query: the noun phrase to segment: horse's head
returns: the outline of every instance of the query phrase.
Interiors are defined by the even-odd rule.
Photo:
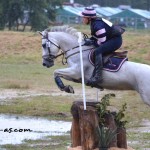
[[[68,55],[70,56],[72,52],[70,51],[73,49],[75,49],[79,47],[78,38],[78,34],[77,30],[71,27],[65,26],[58,26],[56,27],[52,27],[51,29],[47,29],[40,33],[42,36],[42,44],[43,56],[42,54],[43,62],[43,66],[49,67],[48,68],[53,66],[54,64],[54,59],[61,55],[63,55],[67,56],[68,59]],[[61,48],[61,54],[58,54],[58,53]]]
[[[50,37],[50,34],[52,33],[45,31],[39,33],[42,35],[42,50],[43,66],[44,66],[48,68],[53,66],[54,64],[54,60],[56,56],[59,51],[60,47],[57,43],[57,41],[53,38]]]

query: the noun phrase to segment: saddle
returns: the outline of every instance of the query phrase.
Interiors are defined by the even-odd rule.
[[[124,62],[128,60],[127,55],[128,51],[124,51],[122,52],[115,52],[105,55],[103,55],[103,70],[109,71],[112,72],[117,72],[121,67]],[[89,60],[93,66],[95,63],[95,56],[94,58],[95,53],[94,51],[96,50],[92,49],[89,54]]]
[[[127,58],[127,55],[128,51],[125,51],[121,52],[114,52],[110,54],[104,55],[103,58],[103,62],[104,64],[108,62],[108,60],[110,57],[123,58]]]

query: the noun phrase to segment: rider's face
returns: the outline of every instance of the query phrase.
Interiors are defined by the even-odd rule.
[[[87,17],[83,17],[82,20],[83,24],[89,24],[89,18]]]

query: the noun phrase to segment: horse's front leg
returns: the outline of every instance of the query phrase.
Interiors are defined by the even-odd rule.
[[[74,93],[74,89],[69,85],[67,85],[65,86],[62,81],[60,77],[58,76],[56,76],[55,79],[55,81],[58,87],[61,91],[64,91],[68,93]]]
[[[67,80],[79,83],[81,83],[81,76],[80,78],[81,74],[80,76],[81,73],[79,72],[79,68],[73,67],[69,67],[71,68],[59,69],[55,70],[54,73],[54,78],[56,83],[58,87],[61,91],[64,91],[68,93],[74,93],[74,89],[69,85],[64,85],[61,79],[61,77]]]

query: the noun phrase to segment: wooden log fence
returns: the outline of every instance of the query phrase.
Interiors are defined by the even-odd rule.
[[[105,150],[103,148],[99,148],[99,142],[100,137],[98,136],[98,132],[97,127],[99,127],[99,118],[98,113],[96,107],[98,103],[99,102],[86,102],[87,109],[85,111],[83,107],[83,102],[79,101],[75,101],[72,106],[71,109],[71,113],[73,117],[72,123],[71,134],[72,147],[82,146],[82,150],[92,150],[98,148],[101,150]],[[115,130],[117,130],[117,134],[115,135],[110,143],[109,147],[115,147],[127,149],[126,128],[118,128],[114,118],[113,111],[112,113],[110,112],[111,113],[106,113],[104,116],[104,126],[112,131]]]

